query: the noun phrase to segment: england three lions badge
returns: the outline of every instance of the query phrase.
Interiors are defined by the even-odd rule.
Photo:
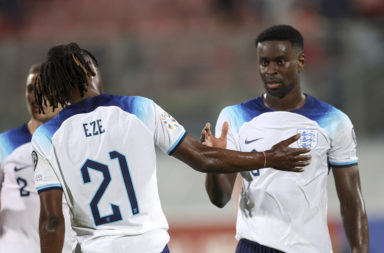
[[[302,148],[309,148],[314,149],[312,148],[316,147],[318,140],[318,131],[315,129],[297,129],[297,132],[301,134],[301,136],[299,140],[297,142],[299,147]]]

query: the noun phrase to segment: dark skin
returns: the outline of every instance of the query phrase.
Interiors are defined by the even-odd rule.
[[[341,214],[344,228],[352,253],[363,252],[369,252],[369,235],[368,224],[364,202],[361,190],[359,171],[358,165],[353,165],[355,166],[340,168],[332,168],[338,197],[340,201]]]
[[[263,152],[239,152],[218,148],[214,148],[203,145],[188,134],[175,150],[173,156],[187,164],[197,171],[215,173],[230,173],[248,170],[260,169],[264,167],[265,159],[268,161],[268,165],[280,170],[296,172],[301,172],[303,167],[310,163],[311,155],[304,154],[311,150],[304,148],[295,149],[287,146],[299,139],[300,135],[293,136],[279,143],[266,152],[264,157]],[[64,239],[64,221],[62,213],[62,190],[48,190],[40,193],[41,210],[40,213],[40,238],[42,253],[50,253],[61,252]],[[72,94],[71,104],[77,103],[87,98],[90,98],[101,94],[97,68],[90,62],[88,62],[92,71],[87,75],[88,89],[82,97],[79,91],[75,88]]]
[[[257,51],[259,58],[259,73],[264,83],[266,91],[263,101],[266,106],[274,110],[287,111],[301,108],[305,102],[305,96],[302,92],[300,86],[300,74],[304,66],[304,55],[301,50],[291,45],[290,41],[266,41],[257,44]],[[367,217],[360,185],[360,179],[358,165],[341,168],[331,168],[334,175],[337,192],[340,202],[342,218],[345,232],[352,252],[369,252],[369,237]],[[221,208],[225,206],[231,198],[237,174],[237,172],[232,174],[207,174],[205,184],[207,192],[212,203]],[[202,143],[209,146],[226,148],[226,134],[229,126],[223,125],[222,134],[220,138],[216,138],[211,133],[209,124],[203,129],[201,139]]]
[[[40,200],[40,208],[39,231],[41,252],[62,252],[62,249],[64,241],[65,228],[64,217],[62,211],[62,196],[63,194],[61,189],[52,189],[39,194]]]

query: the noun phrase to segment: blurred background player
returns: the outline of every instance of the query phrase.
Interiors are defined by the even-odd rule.
[[[35,188],[33,179],[34,175],[34,166],[31,156],[32,148],[31,141],[32,135],[38,127],[56,115],[59,110],[52,111],[50,108],[46,108],[45,113],[41,113],[34,97],[34,82],[39,72],[40,64],[32,65],[27,76],[25,93],[27,108],[30,116],[30,120],[19,128],[15,128],[0,134],[0,179],[1,199],[0,222],[0,252],[24,253],[27,252],[40,252],[40,246],[38,230],[40,205],[39,197]],[[70,252],[71,248],[70,241],[65,244],[64,252]]]
[[[202,172],[214,172],[220,167],[220,172],[231,172],[264,167],[267,158],[272,167],[297,172],[301,171],[300,167],[308,165],[310,157],[302,154],[309,150],[304,148],[294,149],[286,147],[299,138],[296,135],[276,145],[267,151],[258,153],[240,153],[222,149],[213,149],[202,145],[189,135],[176,120],[152,101],[143,97],[131,97],[107,95],[100,95],[100,90],[95,86],[93,79],[98,77],[97,62],[90,52],[81,48],[75,43],[53,47],[48,52],[47,61],[42,64],[41,72],[37,80],[35,94],[40,108],[46,102],[55,108],[60,105],[65,107],[55,118],[38,128],[32,139],[36,160],[35,183],[39,193],[42,207],[40,218],[40,233],[42,252],[52,253],[61,251],[63,236],[63,226],[61,206],[63,192],[68,202],[72,215],[71,225],[77,235],[78,250],[82,252],[117,252],[148,253],[169,252],[167,244],[169,240],[168,225],[160,204],[157,187],[155,146]]]
[[[295,133],[301,133],[301,137],[294,146],[311,148],[312,162],[302,173],[290,173],[267,169],[241,173],[242,181],[242,190],[239,203],[236,231],[236,237],[239,241],[236,252],[241,253],[264,252],[333,252],[327,224],[327,206],[328,202],[326,185],[330,166],[334,175],[336,187],[340,203],[345,232],[352,252],[369,252],[368,222],[360,185],[355,133],[350,119],[341,111],[301,91],[300,76],[304,66],[303,41],[302,35],[290,25],[271,26],[261,33],[256,40],[260,76],[264,83],[266,94],[234,106],[225,107],[221,112],[216,125],[216,136],[224,132],[218,140],[211,135],[209,125],[203,130],[202,140],[205,144],[241,151],[261,151],[266,150],[279,141]],[[212,203],[219,207],[225,206],[231,197],[237,173],[233,174],[208,174],[206,178],[206,189]],[[229,131],[227,136],[228,127],[222,124],[229,121]]]

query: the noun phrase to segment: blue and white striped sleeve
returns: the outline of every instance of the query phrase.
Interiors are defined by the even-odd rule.
[[[218,139],[221,135],[222,129],[224,122],[228,122],[229,126],[229,128],[227,136],[227,149],[239,151],[240,149],[236,137],[238,133],[238,129],[236,120],[233,116],[233,112],[234,108],[230,106],[229,107],[225,107],[220,113],[215,127],[215,135]]]
[[[39,194],[40,193],[48,190],[55,189],[62,189],[62,186],[57,177],[50,163],[48,158],[49,152],[52,147],[51,141],[47,135],[45,135],[43,131],[39,131],[38,132],[39,128],[35,133],[32,138],[32,148],[33,146],[32,157],[35,168],[35,174],[34,176],[35,186]]]
[[[154,136],[156,145],[164,152],[171,156],[178,146],[183,140],[187,133],[186,132],[183,126],[178,123],[175,118],[174,118],[168,113],[159,106],[153,102],[154,117],[155,123]]]
[[[338,110],[338,115],[337,120],[338,122],[334,132],[332,141],[331,148],[328,154],[329,164],[333,167],[349,167],[358,164],[358,159],[356,150],[357,146],[356,136],[354,130],[352,123],[349,118],[345,114]]]

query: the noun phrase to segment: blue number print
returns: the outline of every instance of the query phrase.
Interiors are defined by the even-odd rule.
[[[254,176],[259,176],[260,174],[260,170],[258,169],[256,170],[251,171],[251,174]],[[254,149],[252,150],[250,151],[252,152],[258,152]]]
[[[26,185],[27,187],[27,182],[24,178],[18,177],[17,176],[17,180],[16,180],[19,186],[22,184],[22,185],[19,190],[20,192],[20,196],[22,197],[26,197],[30,195],[30,192],[26,190],[25,189]]]
[[[109,152],[111,160],[112,159],[118,159],[121,170],[123,176],[124,182],[128,196],[130,202],[132,213],[134,215],[135,215],[139,213],[139,209],[137,200],[132,181],[127,162],[125,156],[116,151]]]
[[[81,173],[83,178],[83,182],[87,183],[91,182],[89,173],[88,169],[93,169],[102,173],[104,178],[94,197],[92,199],[90,205],[92,214],[96,225],[101,225],[121,220],[122,216],[120,210],[120,209],[117,205],[111,204],[112,214],[107,216],[101,217],[98,207],[98,204],[109,184],[111,180],[111,176],[107,165],[88,159],[81,168]],[[118,159],[119,165],[122,173],[125,186],[131,206],[132,210],[132,214],[135,215],[139,213],[139,208],[134,189],[127,162],[125,156],[115,150],[109,153],[111,159]]]
[[[92,160],[88,159],[87,160],[81,169],[81,173],[83,178],[83,183],[87,183],[91,182],[88,169],[93,169],[102,172],[104,179],[97,191],[90,204],[91,209],[95,224],[100,225],[117,221],[122,219],[121,213],[117,205],[111,204],[112,209],[113,213],[107,216],[101,217],[98,207],[98,204],[107,187],[111,180],[111,177],[109,171],[108,166]]]

